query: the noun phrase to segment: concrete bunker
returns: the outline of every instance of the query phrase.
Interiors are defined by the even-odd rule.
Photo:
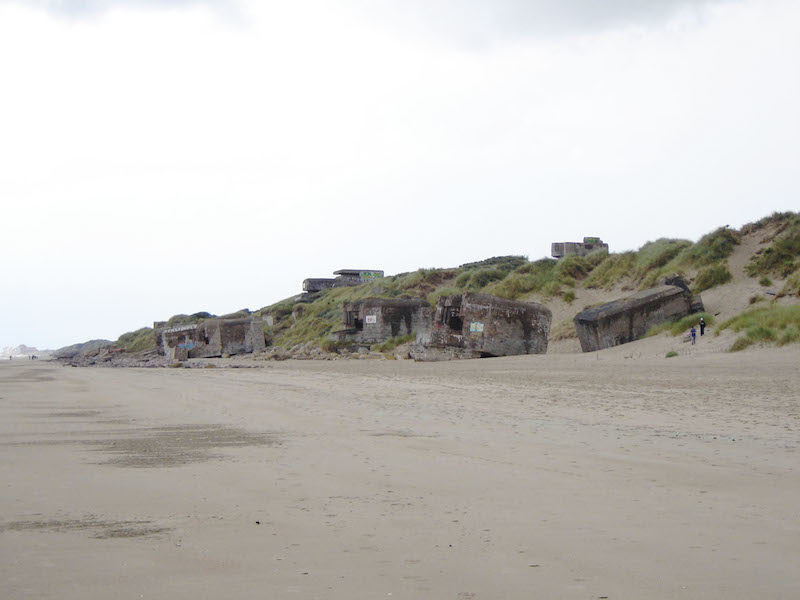
[[[431,318],[431,307],[424,299],[394,299],[369,298],[343,304],[343,329],[333,333],[339,340],[365,344],[380,343],[389,339],[414,333],[420,335],[430,330]]]
[[[304,280],[302,285],[304,293],[311,294],[316,293],[329,288],[355,286],[384,277],[384,271],[373,269],[341,269],[334,272],[335,278],[308,278]]]
[[[315,293],[327,289],[333,288],[336,280],[332,278],[308,278],[303,281],[302,286],[304,292],[309,293]]]
[[[700,296],[693,296],[681,278],[671,279],[676,285],[660,285],[612,302],[583,310],[574,317],[574,322],[582,350],[586,352],[594,351],[619,345],[639,339],[653,326],[704,310]]]
[[[464,293],[440,298],[437,303],[432,327],[428,333],[418,337],[417,344],[413,345],[411,353],[416,360],[442,360],[546,353],[552,316],[549,309],[537,303],[518,302],[486,294]]]
[[[607,253],[609,246],[598,237],[584,237],[582,242],[555,242],[551,244],[551,256],[557,259],[572,255],[579,256],[584,256],[594,251],[604,249]]]
[[[172,360],[184,360],[188,358],[200,358],[217,357],[227,354],[233,355],[265,350],[264,324],[261,319],[240,318],[236,319],[218,319],[214,318],[195,324],[172,327],[160,330],[159,352]]]

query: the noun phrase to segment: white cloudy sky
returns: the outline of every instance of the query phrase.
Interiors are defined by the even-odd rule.
[[[800,210],[800,2],[793,0],[298,0],[289,2],[222,0],[0,0],[0,346],[20,344],[54,347],[95,337],[109,338],[179,312],[253,310],[299,291],[302,279],[346,267],[382,268],[389,273],[460,263],[501,254],[547,255],[550,242],[600,234],[616,250],[631,249],[660,236],[695,238],[721,224],[739,225],[777,210]]]

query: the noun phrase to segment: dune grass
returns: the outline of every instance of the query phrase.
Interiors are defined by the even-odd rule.
[[[550,340],[554,341],[558,341],[570,339],[577,339],[578,337],[574,323],[572,319],[565,319],[552,326],[550,332]]]
[[[202,311],[204,312],[198,312],[190,315],[184,314],[180,314],[174,315],[166,321],[166,327],[174,327],[178,326],[198,323],[210,318],[215,318],[217,315]]]
[[[771,244],[752,257],[746,268],[747,274],[754,277],[758,276],[775,275],[781,277],[786,277],[798,271],[800,267],[800,215],[794,215],[786,220],[783,232],[774,239]]]
[[[412,331],[412,333],[402,336],[391,338],[380,344],[375,345],[374,349],[380,352],[390,352],[400,345],[410,343],[416,341],[416,333]]]
[[[155,349],[156,345],[153,328],[146,327],[133,331],[122,334],[116,342],[116,346],[122,348],[127,352],[138,352]]]
[[[784,286],[778,294],[777,297],[792,296],[796,296],[800,297],[800,270],[789,277],[785,282]]]
[[[741,237],[739,233],[727,227],[721,227],[704,236],[695,244],[685,249],[678,258],[682,263],[698,267],[712,265],[725,260],[732,254]]]
[[[722,264],[716,264],[703,269],[697,274],[693,288],[693,292],[698,293],[725,283],[729,282],[733,277],[727,267]]]
[[[768,344],[773,343],[782,346],[787,344],[800,342],[800,306],[785,306],[774,305],[766,307],[761,307],[748,310],[722,323],[717,332],[729,329],[737,333],[743,333],[730,348],[731,351],[737,351],[756,343]]]

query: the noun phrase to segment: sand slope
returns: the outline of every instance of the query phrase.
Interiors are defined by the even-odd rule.
[[[800,440],[800,353],[796,349],[726,354],[699,351],[668,360],[621,347],[596,354],[531,356],[431,364],[396,361],[285,362],[258,369],[159,370],[79,369],[21,362],[0,364],[0,568],[5,598],[484,598],[794,598],[800,596],[800,481],[798,451]]]

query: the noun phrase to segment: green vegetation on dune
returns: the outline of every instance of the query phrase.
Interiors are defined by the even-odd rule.
[[[395,337],[375,346],[375,349],[380,352],[390,352],[401,345],[410,343],[416,341],[416,333],[412,332],[411,334]]]
[[[210,318],[217,316],[207,312],[199,312],[190,315],[182,314],[178,314],[171,317],[166,321],[166,327],[173,327],[198,323]]]
[[[508,274],[508,272],[495,268],[485,268],[472,271],[467,271],[459,275],[455,281],[455,285],[460,289],[468,291],[478,291],[482,289],[492,282],[504,279]]]
[[[154,349],[156,347],[154,334],[154,330],[148,327],[144,327],[134,331],[123,334],[120,336],[115,345],[123,349],[127,352],[139,352]]]
[[[726,321],[720,325],[719,331],[730,328],[733,332],[745,334],[735,341],[729,350],[737,351],[745,348],[755,343],[775,343],[779,346],[800,342],[800,305],[791,306],[774,305],[767,307],[751,309]]]
[[[661,264],[648,265],[647,274],[641,278],[641,288],[651,287],[659,277],[672,273],[684,274],[692,270],[697,271],[697,279],[694,286],[694,292],[700,292],[725,283],[732,278],[727,266],[727,259],[732,253],[740,238],[739,233],[724,226],[704,236],[695,245],[685,240],[662,240],[671,243],[663,252]]]
[[[726,266],[722,264],[717,264],[705,268],[698,272],[693,289],[694,292],[698,293],[719,285],[726,283],[732,279],[732,275]]]
[[[680,239],[659,238],[658,240],[647,242],[636,252],[635,263],[636,268],[641,272],[649,272],[654,269],[664,267],[686,248],[692,245],[691,241]]]
[[[753,277],[771,275],[776,275],[780,277],[787,277],[798,271],[800,267],[800,215],[784,216],[783,220],[777,226],[780,232],[767,247],[755,254],[746,267],[747,274]]]
[[[509,255],[503,256],[493,257],[479,261],[460,265],[458,271],[467,271],[486,268],[496,268],[505,272],[509,272],[526,264],[529,262],[527,256],[517,255]]]
[[[454,288],[460,291],[481,291],[491,283],[505,279],[512,272],[530,263],[526,257],[513,255],[507,256],[495,257],[476,262],[461,265],[458,269],[458,274],[455,279]]]
[[[740,239],[740,234],[736,231],[727,227],[722,227],[702,237],[696,244],[686,247],[675,259],[678,264],[699,267],[713,265],[726,260],[733,252]]]
[[[557,261],[549,258],[542,259],[521,265],[503,279],[485,287],[481,291],[510,299],[519,299],[532,294],[537,294],[545,298],[550,298],[559,296],[569,303],[576,298],[573,289],[591,273],[597,263],[593,254],[586,257],[570,256]],[[599,258],[604,259],[607,254],[601,254]]]
[[[634,275],[634,271],[636,259],[636,253],[632,251],[616,254],[610,254],[595,267],[585,282],[586,288],[612,288],[626,278],[630,278]]]
[[[741,235],[747,235],[755,233],[769,227],[773,227],[776,229],[775,233],[780,234],[788,227],[800,217],[800,213],[789,212],[775,212],[757,221],[746,224],[740,230]]]
[[[642,289],[654,286],[659,278],[665,275],[675,273],[683,273],[689,268],[708,263],[711,252],[707,249],[712,245],[717,247],[716,237],[707,236],[695,244],[687,240],[663,238],[645,243],[639,250],[609,255],[598,263],[585,283],[588,288],[612,288],[627,281],[630,286]]]
[[[782,290],[778,293],[778,297],[791,296],[795,296],[800,297],[800,271],[796,272],[787,279]]]
[[[550,331],[550,341],[559,341],[571,339],[577,339],[578,335],[574,325],[573,319],[565,319],[553,325]]]
[[[485,292],[509,299],[514,299],[533,292],[542,292],[547,295],[558,289],[555,270],[557,260],[545,258],[522,265],[517,268],[503,279],[486,287]]]

